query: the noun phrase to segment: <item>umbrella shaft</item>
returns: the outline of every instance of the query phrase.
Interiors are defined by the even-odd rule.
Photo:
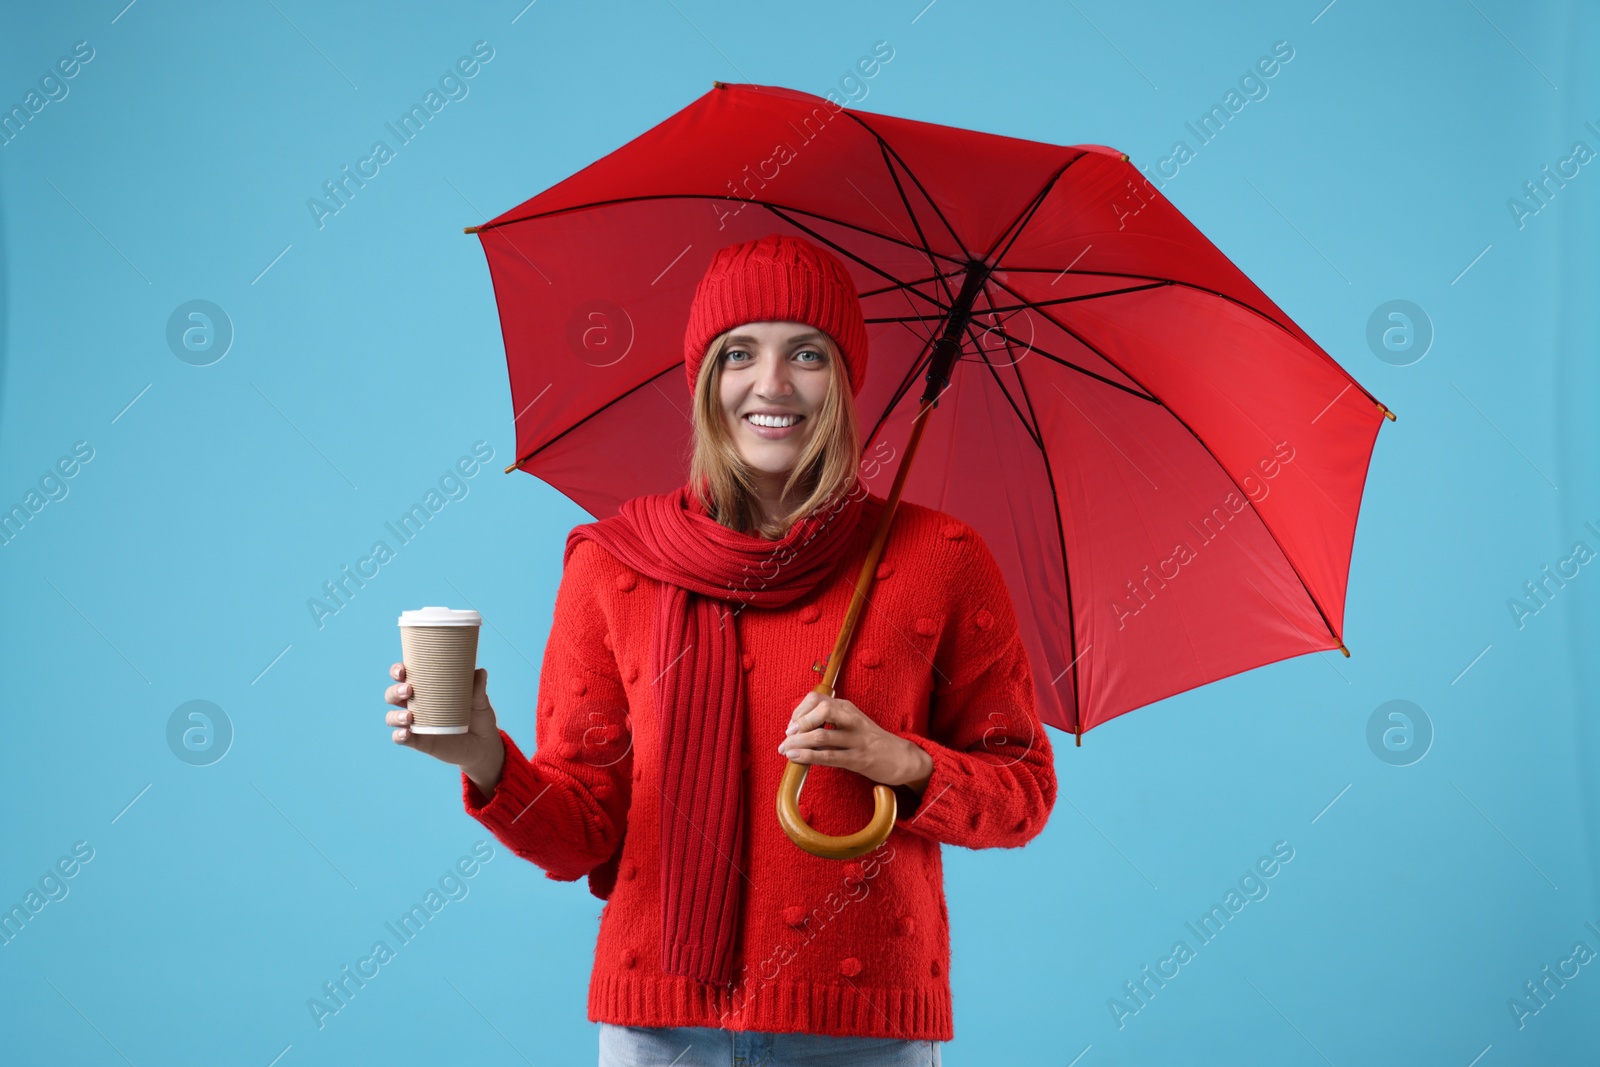
[[[936,404],[940,394],[948,384],[951,370],[961,347],[962,336],[970,322],[973,305],[987,278],[990,266],[980,260],[972,260],[968,263],[962,288],[946,321],[944,329],[937,341],[926,378],[927,384],[921,402]]]

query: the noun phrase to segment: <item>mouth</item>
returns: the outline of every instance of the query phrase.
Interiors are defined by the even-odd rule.
[[[800,423],[804,421],[804,416],[796,415],[782,416],[754,415],[748,414],[742,417],[741,421],[760,437],[771,440],[781,439],[797,432]]]

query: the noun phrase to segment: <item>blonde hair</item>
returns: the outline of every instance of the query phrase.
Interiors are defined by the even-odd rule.
[[[690,462],[690,484],[708,514],[727,528],[775,540],[785,536],[792,524],[853,489],[861,448],[860,428],[844,360],[832,338],[823,333],[820,345],[828,355],[830,370],[828,391],[813,419],[812,433],[782,489],[785,498],[798,488],[804,495],[803,501],[776,522],[763,521],[756,494],[756,479],[728,431],[720,396],[723,351],[735,326],[712,338],[698,372],[693,401],[693,450]]]

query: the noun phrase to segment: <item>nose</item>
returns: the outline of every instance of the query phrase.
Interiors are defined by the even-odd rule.
[[[787,360],[779,353],[769,351],[762,354],[756,389],[757,395],[767,401],[778,402],[788,399],[793,392],[792,372]]]

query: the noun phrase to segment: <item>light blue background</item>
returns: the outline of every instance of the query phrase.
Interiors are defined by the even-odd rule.
[[[530,197],[688,104],[720,78],[826,92],[879,39],[895,49],[861,108],[1052,142],[1107,144],[1151,165],[1279,39],[1296,55],[1163,192],[1400,419],[1380,431],[1356,539],[1344,636],[1353,656],[1305,655],[1177,696],[1094,729],[1080,749],[1053,732],[1061,791],[1050,825],[1026,850],[946,853],[957,1033],[947,1064],[1540,1064],[1577,1062],[1600,1049],[1600,963],[1591,963],[1519,1031],[1506,1002],[1600,924],[1595,654],[1600,568],[1589,566],[1520,630],[1506,603],[1600,524],[1595,418],[1600,166],[1589,165],[1520,230],[1505,203],[1600,121],[1593,5],[1474,0],[1203,5],[898,3],[763,6],[705,2],[323,5],[287,0],[218,5],[108,2],[13,11],[0,44],[0,103],[9,108],[79,39],[96,55],[0,155],[5,285],[0,505],[10,507],[79,439],[93,458],[0,555],[0,905],[9,906],[80,839],[95,856],[0,954],[0,1060],[92,1064],[593,1063],[597,1029],[583,1013],[600,901],[497,848],[470,886],[320,1031],[305,1005],[486,833],[462,812],[454,770],[390,744],[381,698],[403,607],[473,604],[488,617],[481,656],[502,721],[526,744],[565,533],[586,515],[535,478],[500,474],[513,450],[507,378],[492,290],[478,241],[460,231]],[[1107,1005],[1278,840],[1296,850],[1269,888],[1120,1030]],[[480,39],[495,58],[321,230],[305,204]],[[481,439],[495,459],[321,630],[305,605]],[[1417,702],[1437,730],[1427,757],[1407,768],[1380,763],[1364,739],[1372,710],[1392,698]],[[1437,331],[1427,357],[1403,368],[1379,360],[1364,340],[1368,315],[1391,298],[1417,302]],[[224,307],[237,333],[225,359],[195,368],[167,349],[167,317],[192,298]],[[168,716],[195,698],[221,705],[236,733],[220,763],[189,767],[167,748]]]

